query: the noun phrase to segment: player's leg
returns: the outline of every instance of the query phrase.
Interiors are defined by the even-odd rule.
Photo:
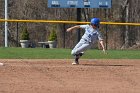
[[[77,52],[78,48],[79,48],[84,44],[88,44],[90,43],[86,43],[86,41],[82,39],[81,39],[77,45],[75,46],[71,52],[71,53],[73,56],[82,52],[84,51],[79,52],[78,50]]]
[[[83,52],[90,47],[90,43],[86,41],[83,39],[82,38],[76,46],[75,46],[71,52],[72,55],[79,55],[79,53],[82,57]]]
[[[79,58],[79,54],[75,52],[77,49],[78,48],[81,46],[82,46],[83,42],[80,40],[78,44],[75,46],[71,52],[71,53],[74,57],[74,60],[72,64],[74,65],[79,64],[78,60]]]
[[[82,45],[78,48],[75,50],[74,49],[74,53],[77,53],[74,55],[75,59],[74,62],[71,64],[75,65],[79,64],[79,61],[78,61],[81,56],[83,55],[83,51],[87,50],[88,49],[90,45],[88,44],[84,44]]]
[[[83,55],[83,51],[87,50],[90,46],[90,44],[84,40],[80,40],[80,41],[75,47],[72,51],[71,54],[74,55],[75,59],[73,63],[71,64],[79,64],[78,59],[79,61],[79,58]]]

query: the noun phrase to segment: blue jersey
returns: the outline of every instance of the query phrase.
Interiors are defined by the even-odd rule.
[[[80,29],[81,28],[85,29],[85,32],[83,36],[82,35],[82,39],[84,39],[88,41],[89,42],[93,42],[93,43],[97,41],[98,40],[103,40],[103,39],[98,29],[92,29],[94,28],[90,25],[80,25]]]

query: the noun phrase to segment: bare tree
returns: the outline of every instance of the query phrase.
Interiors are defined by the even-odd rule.
[[[122,10],[121,12],[122,14],[122,22],[129,22],[129,6],[130,8],[129,4],[129,0],[126,0],[121,4],[122,8],[121,6]],[[130,47],[129,46],[129,26],[125,26],[124,33],[124,46],[123,44],[122,49]]]

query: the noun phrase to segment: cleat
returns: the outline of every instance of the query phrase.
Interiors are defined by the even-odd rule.
[[[3,66],[4,64],[5,63],[0,63],[0,66]]]
[[[79,65],[79,62],[78,61],[74,61],[73,60],[72,65]]]
[[[75,59],[72,63],[72,65],[79,65],[79,61],[78,61],[80,56],[81,56],[84,54],[82,52],[81,55],[79,54],[81,53],[75,55]]]

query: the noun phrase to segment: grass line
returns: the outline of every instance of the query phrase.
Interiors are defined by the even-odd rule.
[[[6,48],[0,47],[0,59],[70,59],[72,58],[71,53],[71,49],[61,49],[55,48],[57,49],[41,48]],[[104,55],[101,50],[88,49],[82,57],[84,59],[140,59],[140,51],[136,50],[110,50],[106,51],[109,53],[106,55]]]

